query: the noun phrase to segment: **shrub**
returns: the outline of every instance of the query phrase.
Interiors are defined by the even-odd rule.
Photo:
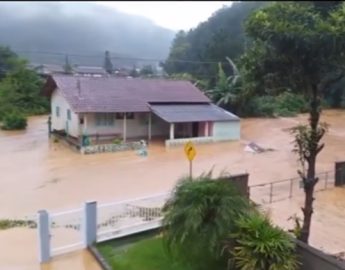
[[[250,107],[251,107],[251,113],[253,116],[266,117],[270,117],[274,116],[276,106],[275,104],[275,100],[273,96],[263,96],[259,97],[255,97],[252,99]]]
[[[262,96],[257,96],[252,98],[247,104],[245,110],[244,108],[245,115],[263,117],[275,117],[279,116],[290,117],[297,115],[295,114],[306,112],[308,109],[308,105],[304,97],[301,95],[294,94],[289,91],[286,91],[276,96],[268,96],[270,95]]]
[[[27,119],[22,115],[16,112],[12,112],[14,113],[10,113],[4,116],[3,121],[2,129],[7,130],[16,130],[25,129],[27,125]]]
[[[258,213],[253,213],[242,217],[236,221],[236,228],[235,232],[230,234],[230,239],[225,247],[231,257],[230,262],[236,269],[243,270],[251,269],[260,270],[295,270],[299,266],[295,252],[295,245],[293,239],[285,232],[281,229],[273,226],[268,218]]]
[[[301,95],[294,94],[289,91],[286,91],[275,97],[276,112],[281,116],[293,116],[297,114],[297,113],[306,112],[308,108],[307,107],[307,103],[304,97]]]
[[[112,143],[118,145],[122,143],[122,140],[119,138],[115,138]]]
[[[182,179],[177,185],[171,198],[166,204],[163,209],[165,215],[163,222],[165,229],[163,235],[166,246],[171,255],[177,259],[196,265],[201,269],[214,269],[216,264],[226,265],[226,261],[221,255],[221,243],[228,233],[234,226],[234,221],[242,214],[250,208],[248,201],[240,195],[236,188],[229,181],[212,180],[207,176],[203,175],[193,181],[189,178]]]

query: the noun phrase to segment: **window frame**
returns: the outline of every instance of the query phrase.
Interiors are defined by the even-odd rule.
[[[55,115],[58,119],[60,116],[60,108],[61,107],[57,106],[55,108]]]
[[[95,120],[96,126],[101,127],[105,127],[114,126],[115,124],[115,117],[113,113],[96,113],[95,116]]]
[[[67,120],[71,121],[72,119],[71,114],[71,110],[69,109],[67,109]]]

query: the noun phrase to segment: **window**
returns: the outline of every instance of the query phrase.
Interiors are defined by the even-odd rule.
[[[59,106],[56,106],[56,117],[60,117],[60,110]]]
[[[110,113],[100,113],[96,114],[96,125],[99,126],[113,126],[114,124],[114,115]]]
[[[70,109],[67,109],[67,119],[70,120],[71,120],[71,113]]]
[[[126,115],[126,119],[134,119],[134,113],[132,112],[127,112]],[[116,119],[124,119],[124,113],[116,113]]]

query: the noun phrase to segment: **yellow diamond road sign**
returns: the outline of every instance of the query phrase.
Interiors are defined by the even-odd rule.
[[[189,142],[185,144],[184,149],[186,155],[188,159],[188,160],[192,161],[194,158],[196,154],[196,151],[194,146],[192,142],[190,140]]]

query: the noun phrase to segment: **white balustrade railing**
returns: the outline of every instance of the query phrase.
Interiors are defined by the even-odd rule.
[[[154,196],[144,197],[133,200],[129,200],[106,204],[99,205],[97,209],[97,241],[103,241],[124,235],[127,230],[133,231],[134,226],[139,233],[142,224],[145,228],[150,224],[154,227],[161,223],[162,215],[162,208],[170,194],[168,193],[162,193]]]

